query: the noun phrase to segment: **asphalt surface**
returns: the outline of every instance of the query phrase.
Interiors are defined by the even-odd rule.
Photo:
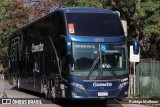
[[[0,107],[150,107],[147,105],[131,104],[126,103],[126,102],[114,100],[101,101],[91,100],[80,101],[70,100],[62,100],[57,103],[56,104],[51,101],[52,100],[45,100],[41,94],[30,91],[29,91],[22,89],[18,90],[13,86],[11,86],[7,81],[5,84],[5,92],[7,95],[7,97],[8,99],[13,98],[12,101],[15,99],[18,100],[17,98],[23,98],[20,100],[33,99],[44,100],[41,102],[45,102],[45,104],[11,104],[13,105],[9,104],[0,104]]]

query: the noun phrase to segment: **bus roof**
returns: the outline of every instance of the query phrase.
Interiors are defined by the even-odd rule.
[[[90,12],[93,13],[91,12],[96,13],[112,13],[115,11],[104,9],[99,8],[87,7],[71,7],[69,8],[64,8],[56,9],[59,10],[60,10],[64,12]],[[55,10],[55,11],[56,11],[56,10]]]
[[[11,33],[11,35],[15,33],[18,31],[23,29],[31,25],[44,18],[52,14],[57,11],[59,11],[63,13],[76,12],[81,12],[96,13],[104,13],[113,14],[114,12],[115,11],[100,8],[86,7],[69,7],[67,8],[58,8],[53,11],[50,13],[32,22],[25,25],[20,28],[16,29],[15,31]],[[9,37],[11,38],[13,36]]]

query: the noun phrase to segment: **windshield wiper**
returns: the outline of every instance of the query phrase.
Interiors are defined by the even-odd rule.
[[[95,78],[98,79],[98,77],[102,74],[103,70],[104,69],[108,70],[106,71],[111,71],[111,73],[112,73],[114,78],[118,77],[117,76],[116,72],[115,72],[111,66],[110,65],[111,68],[102,68],[102,71],[98,74],[99,75]]]
[[[94,61],[90,70],[89,71],[88,77],[87,75],[86,79],[90,79],[89,78],[92,74],[94,70],[94,69],[98,62],[100,57],[98,56]]]
[[[97,77],[95,78],[98,79],[98,78],[102,73],[104,69],[108,71],[112,71],[110,72],[112,73],[114,78],[118,77],[117,76],[116,72],[114,71],[111,65],[110,64],[110,68],[104,68],[106,67],[102,68],[102,65],[100,71],[98,69],[99,73]],[[100,57],[98,56],[94,61],[88,75],[86,78],[87,79],[89,79],[92,74],[94,71],[94,69],[98,62]]]
[[[113,75],[115,79],[117,76],[116,72],[113,70],[112,66],[109,68],[104,68],[105,70],[110,71],[111,71],[111,72]]]
[[[112,69],[114,68],[111,68],[111,71],[114,77],[116,78],[117,76],[116,72]]]

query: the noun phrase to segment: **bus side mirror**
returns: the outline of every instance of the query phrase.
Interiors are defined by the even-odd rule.
[[[127,37],[128,41],[131,41],[133,46],[133,53],[136,55],[140,54],[139,53],[139,49],[140,45],[138,41],[139,40],[134,39],[130,37]]]
[[[133,49],[134,54],[137,55],[139,54],[139,49],[140,45],[138,41],[136,39],[132,39]]]

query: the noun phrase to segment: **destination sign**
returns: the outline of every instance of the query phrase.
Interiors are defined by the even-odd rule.
[[[76,43],[75,48],[96,48],[96,45],[83,44],[77,44]]]

